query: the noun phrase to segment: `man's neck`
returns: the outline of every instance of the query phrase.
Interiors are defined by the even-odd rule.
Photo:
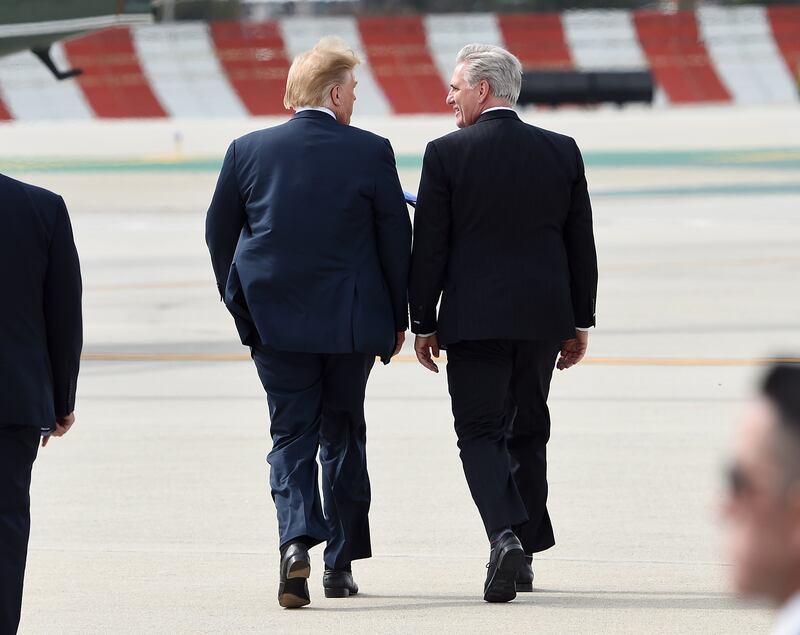
[[[494,108],[501,108],[514,109],[511,103],[505,100],[495,99],[491,99],[486,102],[480,114]]]
[[[302,107],[298,107],[295,112],[298,113],[304,111],[310,110],[314,110],[319,112],[323,112],[329,115],[338,121],[338,118],[336,114],[333,109],[328,106],[304,106]]]

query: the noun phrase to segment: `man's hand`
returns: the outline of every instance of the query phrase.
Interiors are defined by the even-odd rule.
[[[439,348],[437,336],[436,334],[425,337],[416,336],[414,347],[418,361],[425,367],[433,372],[438,373],[438,367],[431,357],[439,358]]]
[[[396,332],[396,346],[393,353],[392,352],[392,357],[396,356],[400,352],[405,341],[405,331],[401,332]]]
[[[565,370],[579,363],[585,355],[588,347],[588,332],[577,330],[574,338],[563,341],[559,359],[556,366],[560,370]]]
[[[75,422],[75,417],[74,412],[64,417],[56,420],[56,428],[50,435],[42,437],[42,447],[45,447],[51,437],[61,437],[67,433]]]

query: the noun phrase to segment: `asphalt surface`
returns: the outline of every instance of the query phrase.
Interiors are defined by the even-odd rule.
[[[673,166],[614,163],[590,167],[601,277],[596,328],[585,365],[555,375],[552,392],[553,437],[549,447],[551,509],[558,545],[535,559],[536,590],[507,605],[486,605],[480,598],[489,549],[460,468],[444,378],[417,366],[408,347],[396,362],[373,371],[367,398],[374,557],[353,566],[362,593],[347,600],[326,600],[321,588],[321,549],[314,549],[310,608],[290,612],[278,608],[276,523],[267,483],[268,420],[263,391],[215,291],[203,238],[203,215],[216,179],[212,169],[17,169],[11,175],[60,191],[70,207],[84,271],[86,340],[75,429],[39,452],[32,491],[33,526],[21,633],[393,633],[523,631],[542,633],[767,633],[771,611],[731,598],[718,513],[722,468],[738,412],[752,391],[761,358],[775,353],[800,354],[798,276],[800,269],[797,166],[774,163],[774,153],[760,166],[699,165],[688,159]],[[689,149],[752,151],[780,142],[770,119],[749,119],[738,146],[717,135],[718,122],[694,115],[696,128],[711,130],[705,140],[686,140]],[[626,139],[623,150],[662,153],[667,141],[638,144]],[[411,163],[400,172],[407,189],[415,189],[419,173]],[[418,157],[425,142],[405,139],[403,152]],[[26,155],[1,144],[0,163]],[[602,139],[586,138],[584,150],[608,151]],[[592,130],[592,114],[585,114],[575,129]],[[800,144],[787,133],[789,161]],[[424,131],[446,124],[438,120],[419,126]],[[0,141],[20,132],[0,128]]]

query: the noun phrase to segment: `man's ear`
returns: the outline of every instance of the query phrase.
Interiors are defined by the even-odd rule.
[[[800,560],[800,483],[794,483],[789,488],[786,494],[786,506],[791,525],[789,539],[791,547],[792,555]]]
[[[479,83],[479,102],[484,103],[490,96],[491,92],[489,83],[485,80],[481,80]]]
[[[335,106],[339,106],[341,102],[341,88],[339,85],[336,85],[331,89],[330,94],[331,101]]]

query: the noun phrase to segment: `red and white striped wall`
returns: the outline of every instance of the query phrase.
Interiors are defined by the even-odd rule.
[[[444,100],[457,51],[469,41],[503,45],[518,56],[526,69],[652,70],[657,83],[657,105],[704,103],[761,104],[797,102],[800,77],[800,5],[768,7],[702,8],[695,12],[669,13],[615,10],[568,11],[560,14],[470,14],[353,18],[349,17],[293,18],[261,23],[201,22],[108,29],[54,46],[53,55],[60,68],[81,67],[86,72],[75,80],[57,82],[30,52],[0,59],[0,120],[116,118],[231,118],[286,114],[282,104],[286,74],[293,57],[326,35],[338,35],[358,51],[364,63],[358,68],[358,113],[364,115],[413,114],[448,112]]]

